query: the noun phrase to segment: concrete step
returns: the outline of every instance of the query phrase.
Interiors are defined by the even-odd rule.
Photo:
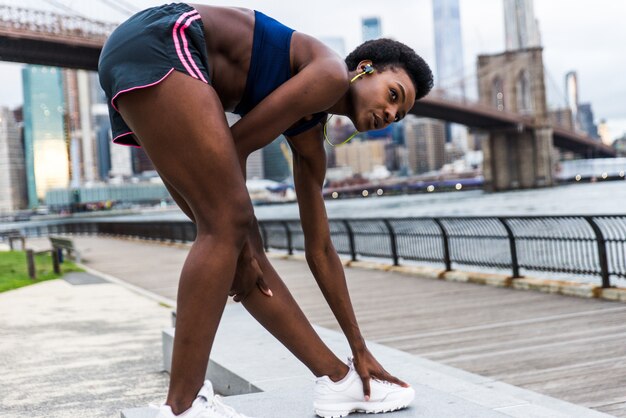
[[[313,417],[312,396],[314,382],[312,374],[285,348],[265,330],[239,305],[230,305],[226,308],[215,342],[206,378],[212,381],[216,391],[227,396],[224,401],[246,415],[265,418],[288,418]],[[610,416],[589,409],[438,363],[368,341],[368,348],[388,371],[411,384],[416,391],[416,398],[411,407],[406,410],[385,414],[386,417],[498,417],[506,416],[559,418],[572,417],[589,418]],[[315,326],[317,332],[331,349],[341,358],[346,358],[350,353],[347,342],[341,333]],[[163,347],[164,369],[169,372],[174,329],[163,330]],[[155,412],[146,408],[123,410],[122,418],[154,418]],[[352,414],[356,418],[362,414]]]
[[[260,418],[314,418],[312,392],[312,390],[294,390],[276,391],[226,397],[223,401],[233,407],[239,412],[251,417]],[[396,418],[428,417],[437,418],[502,418],[508,415],[494,411],[449,395],[425,387],[417,388],[421,398],[414,401],[413,405],[404,410],[384,414],[385,417]],[[137,408],[123,411],[122,418],[155,418],[157,412],[148,408]],[[349,417],[372,417],[372,415],[353,413]],[[555,415],[540,415],[538,416],[551,417]],[[521,416],[528,417],[533,415],[526,414]]]

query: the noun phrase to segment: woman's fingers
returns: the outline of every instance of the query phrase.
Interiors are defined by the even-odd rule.
[[[230,296],[234,296],[233,299],[234,302],[241,302],[247,298],[251,294],[255,287],[253,286],[245,291],[231,292]],[[268,297],[272,297],[273,293],[271,289],[266,284],[262,277],[257,279],[256,286],[261,292],[263,294]]]
[[[380,377],[375,377],[379,380],[381,380],[389,382],[404,387],[410,387],[410,385],[385,371]]]
[[[257,286],[261,292],[265,295],[269,297],[273,297],[273,293],[271,290],[267,285],[262,277],[260,277],[257,281]]]
[[[361,377],[363,383],[364,399],[367,401],[369,401],[370,397],[370,377],[368,376],[363,376],[365,377]]]

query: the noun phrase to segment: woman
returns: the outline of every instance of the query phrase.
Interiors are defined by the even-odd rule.
[[[406,407],[415,395],[409,386],[387,373],[368,351],[358,327],[348,293],[342,265],[332,245],[322,194],[322,184],[325,176],[324,125],[327,113],[347,115],[359,131],[380,129],[404,117],[416,100],[426,95],[432,86],[432,75],[426,63],[407,46],[391,40],[372,41],[359,47],[344,61],[321,42],[295,31],[256,11],[200,5],[172,4],[139,12],[114,31],[103,48],[99,65],[100,82],[108,97],[114,142],[144,148],[176,202],[197,226],[197,237],[182,268],[177,301],[177,322],[167,403],[160,408],[159,417],[212,417],[241,416],[215,399],[209,382],[203,382],[214,337],[229,292],[317,376],[314,407],[318,416],[344,416],[355,410],[378,412]],[[318,337],[265,256],[245,183],[245,161],[251,152],[269,143],[284,132],[293,150],[294,179],[305,237],[306,256],[309,266],[349,342],[355,360],[346,365],[331,352]],[[223,112],[232,111],[244,116],[229,129]]]

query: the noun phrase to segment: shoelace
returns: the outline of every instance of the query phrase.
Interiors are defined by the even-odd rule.
[[[222,397],[216,394],[211,401],[207,401],[206,406],[208,409],[212,410],[221,414],[226,418],[244,418],[245,416],[240,414],[235,411],[235,409],[223,403],[221,400]]]
[[[394,387],[394,383],[384,380],[376,379],[372,379],[384,385],[392,387],[393,385]]]

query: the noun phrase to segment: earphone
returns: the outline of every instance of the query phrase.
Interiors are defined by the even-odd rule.
[[[337,146],[342,145],[348,142],[360,132],[357,129],[352,135],[342,142],[338,144],[333,144],[330,140],[327,135],[327,126],[330,121],[334,115],[331,115],[328,119],[324,126],[324,137],[327,143],[333,147]],[[357,79],[365,75],[371,74],[375,72],[375,68],[370,64],[366,64],[362,72],[361,72],[356,75],[351,79],[350,83],[354,83]]]
[[[363,77],[361,76],[372,74],[375,70],[375,68],[370,64],[366,64],[364,69],[363,72],[359,73],[354,77],[351,79],[351,83],[355,82],[358,78]]]

